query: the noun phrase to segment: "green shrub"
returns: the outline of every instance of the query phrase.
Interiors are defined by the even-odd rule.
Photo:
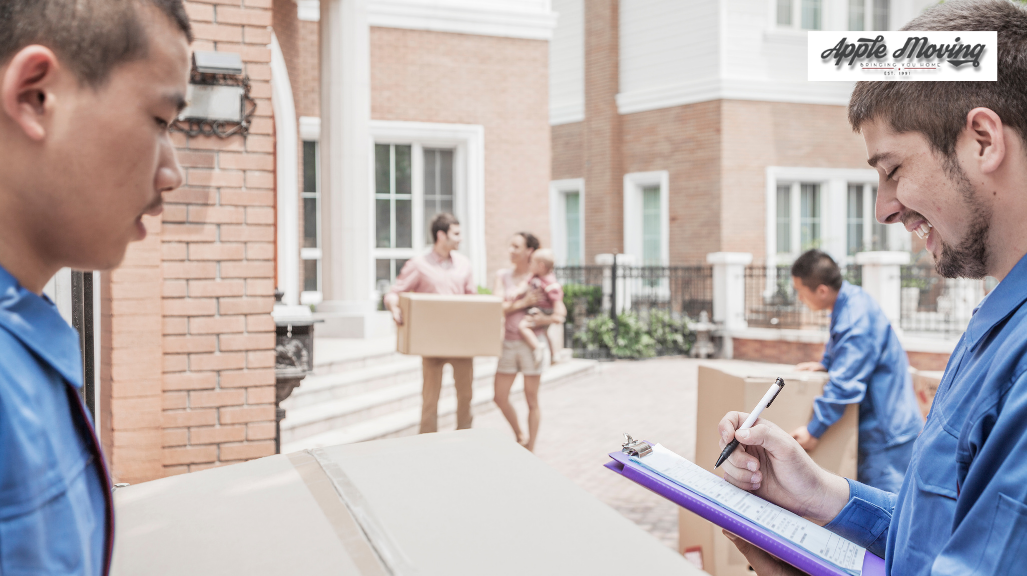
[[[690,332],[684,319],[676,320],[670,313],[660,310],[654,310],[649,313],[649,333],[665,354],[686,354],[691,348]]]
[[[477,294],[484,295],[491,295],[494,293],[491,289],[484,286],[479,285],[478,287],[477,285]]]
[[[601,286],[596,286],[577,284],[567,284],[563,286],[564,294],[564,303],[567,309],[567,315],[566,322],[572,324],[575,322],[575,305],[579,299],[584,299],[586,307],[586,316],[593,316],[601,312],[603,295]]]
[[[607,349],[616,358],[642,359],[654,357],[659,350],[669,354],[684,354],[691,348],[690,334],[684,320],[675,320],[669,313],[661,311],[651,311],[646,323],[636,314],[629,311],[618,316],[616,334],[614,328],[614,322],[610,317],[605,315],[592,318],[586,323],[583,331],[574,336],[574,341],[588,350]]]

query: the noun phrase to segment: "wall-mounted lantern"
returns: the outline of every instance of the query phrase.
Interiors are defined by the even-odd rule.
[[[250,82],[248,76],[243,74],[243,64],[239,54],[229,52],[195,51],[193,55],[193,61],[187,97],[188,104],[172,126],[173,130],[183,132],[190,136],[213,135],[224,138],[237,134],[247,135],[257,103],[250,97]]]

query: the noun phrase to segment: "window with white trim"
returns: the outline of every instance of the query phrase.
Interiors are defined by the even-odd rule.
[[[552,246],[557,266],[576,266],[585,265],[584,226],[584,180],[580,178],[550,181],[550,218]]]
[[[779,28],[793,28],[805,30],[821,30],[823,18],[823,0],[776,0],[776,23]]]
[[[878,175],[874,170],[846,169],[768,167],[767,172],[767,259],[782,265],[789,264],[806,249],[817,248],[826,251],[841,264],[854,263],[854,255],[860,251],[907,250],[911,247],[910,236],[900,224],[882,225],[875,220]]]
[[[876,31],[890,30],[890,0],[848,0],[848,29],[852,31],[861,31],[865,30]]]
[[[455,149],[423,146],[416,144],[376,143],[374,147],[375,163],[375,286],[379,293],[384,293],[399,274],[407,261],[435,243],[431,235],[431,222],[437,214],[443,212],[456,214],[457,198],[454,182]]]
[[[654,172],[632,173],[624,175],[624,243],[625,253],[633,255],[636,265],[657,266],[665,266],[669,264],[669,178],[667,170]]]
[[[302,304],[316,304],[321,301],[322,285],[322,252],[320,222],[321,215],[320,173],[319,142],[306,140],[302,142],[303,150],[303,187],[301,193],[303,208],[303,242],[300,252],[303,269],[303,287],[300,300]]]

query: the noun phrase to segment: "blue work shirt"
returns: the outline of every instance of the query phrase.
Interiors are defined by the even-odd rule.
[[[879,488],[897,491],[900,486],[910,458],[909,450],[895,447],[913,441],[921,431],[924,423],[912,386],[906,355],[889,321],[876,301],[861,288],[843,281],[831,313],[830,338],[826,345],[822,363],[827,369],[830,379],[824,388],[823,395],[814,400],[813,416],[807,428],[812,436],[818,438],[841,417],[849,404],[859,403],[859,480]]]
[[[0,572],[3,576],[42,575],[103,575],[108,573],[113,540],[113,516],[109,480],[91,420],[81,403],[82,369],[77,332],[62,319],[52,302],[26,290],[0,266]]]
[[[1019,574],[1027,571],[1027,448],[1027,305],[1027,260],[1026,256],[979,306],[950,358],[923,432],[915,442],[908,473],[897,496],[850,481],[850,500],[828,528],[865,546],[877,555],[884,555],[889,573],[902,576],[987,574],[992,575]]]

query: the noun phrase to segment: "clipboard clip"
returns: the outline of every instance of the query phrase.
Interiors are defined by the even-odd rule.
[[[622,445],[622,452],[626,453],[632,456],[643,457],[653,452],[651,445],[644,441],[633,439],[630,434],[624,432],[625,441]]]

